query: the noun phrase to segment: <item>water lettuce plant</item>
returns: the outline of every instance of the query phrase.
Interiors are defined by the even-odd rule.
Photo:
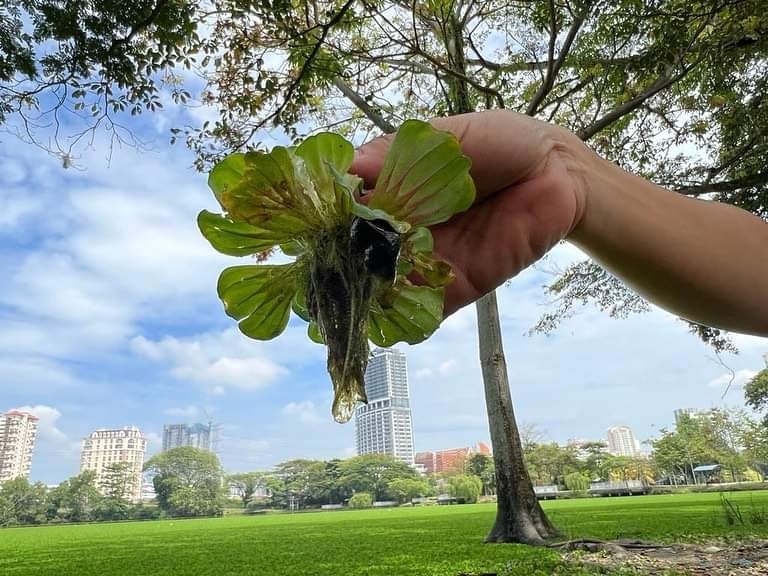
[[[309,137],[296,147],[275,147],[268,153],[254,152],[230,154],[214,167],[207,182],[224,211],[222,215],[203,210],[198,217],[199,229],[217,251],[234,256],[264,256],[277,248],[294,260],[286,264],[250,264],[225,268],[218,281],[218,292],[227,314],[239,322],[240,331],[252,338],[266,341],[279,335],[287,325],[291,310],[308,324],[308,337],[327,346],[328,370],[334,387],[333,417],[341,423],[349,420],[357,403],[365,401],[364,375],[369,355],[368,341],[385,348],[399,342],[418,343],[432,335],[442,321],[444,288],[453,276],[449,265],[435,257],[429,228],[468,208],[474,202],[475,188],[469,173],[470,160],[461,153],[457,138],[422,121],[408,120],[398,129],[373,190],[363,196],[363,181],[348,171],[354,158],[354,146],[338,134],[322,133]]]

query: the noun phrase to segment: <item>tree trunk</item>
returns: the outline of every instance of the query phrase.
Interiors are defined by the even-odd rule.
[[[537,499],[524,462],[522,446],[513,408],[502,341],[496,294],[491,292],[476,302],[478,322],[479,347],[487,410],[496,475],[497,513],[494,525],[485,541],[490,542],[515,542],[540,545],[547,539],[557,535],[557,531],[547,518]]]

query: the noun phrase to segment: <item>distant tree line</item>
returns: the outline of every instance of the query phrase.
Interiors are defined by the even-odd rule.
[[[408,504],[419,498],[445,494],[470,503],[495,493],[494,458],[484,454],[472,454],[452,472],[421,476],[414,468],[387,455],[368,455],[328,460],[295,459],[282,462],[270,470],[225,475],[216,454],[188,446],[158,453],[145,464],[145,472],[151,476],[157,498],[151,503],[130,502],[129,467],[124,463],[111,464],[98,485],[94,471],[85,471],[51,488],[19,478],[0,484],[0,526],[70,522],[112,521],[166,517],[218,516],[234,503],[229,499],[230,487],[235,487],[242,507],[249,512],[271,509],[310,509],[329,504],[341,504],[356,508],[370,507],[379,500]],[[650,441],[651,456],[626,457],[609,454],[605,442],[586,442],[564,446],[541,441],[541,435],[529,429],[523,439],[526,466],[535,485],[554,485],[577,492],[586,492],[593,481],[643,480],[649,483],[688,484],[710,481],[735,481],[760,480],[768,477],[768,426],[741,410],[715,409],[681,417],[673,428],[661,430],[660,436]],[[716,474],[693,476],[697,466],[719,464]]]

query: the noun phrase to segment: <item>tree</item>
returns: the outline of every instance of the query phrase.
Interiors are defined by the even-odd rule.
[[[483,495],[490,495],[495,493],[495,470],[493,458],[485,454],[478,453],[470,456],[467,462],[467,472],[476,476],[480,479],[483,485],[482,491]]]
[[[373,504],[373,498],[369,493],[360,492],[353,495],[349,500],[349,507],[355,509],[370,508]]]
[[[439,116],[490,108],[510,108],[569,127],[606,157],[691,197],[710,195],[767,217],[768,101],[762,97],[767,80],[763,73],[768,19],[759,0],[667,0],[656,2],[581,0],[520,2],[445,0],[411,3],[397,2],[217,0],[210,51],[221,57],[209,76],[209,98],[220,103],[220,120],[185,134],[201,168],[225,151],[258,147],[263,129],[278,125],[296,139],[304,127],[333,126],[336,130],[360,137],[373,127],[388,133],[404,118]],[[478,302],[481,362],[497,477],[498,515],[488,540],[540,543],[555,532],[538,504],[524,466],[520,437],[515,422],[494,294]],[[584,261],[566,269],[549,287],[560,306],[542,318],[537,329],[548,332],[587,300],[618,318],[649,306],[593,262]],[[695,333],[721,350],[729,344],[718,331],[693,325]],[[682,151],[695,147],[702,151],[694,155]]]
[[[216,515],[223,511],[223,473],[217,456],[212,452],[189,446],[185,446],[164,451],[152,457],[144,466],[144,470],[154,475],[153,480],[159,507],[168,514],[178,516]]]
[[[413,478],[396,478],[388,483],[387,487],[388,491],[399,503],[412,502],[414,498],[426,496],[430,494],[432,490],[431,486],[425,480]]]
[[[17,524],[33,524],[44,523],[47,519],[46,487],[41,483],[30,484],[26,478],[20,477],[3,482],[0,486],[0,526],[5,526]]]
[[[266,487],[266,474],[262,472],[249,472],[230,475],[227,478],[228,482],[235,485],[239,489],[242,502],[244,507],[247,507],[249,503],[258,489]]]
[[[460,498],[469,503],[476,503],[482,491],[482,482],[477,476],[463,474],[450,477],[447,482],[450,495],[456,498]]]
[[[748,406],[757,411],[764,411],[768,406],[768,354],[766,357],[766,368],[757,373],[745,386],[744,391],[746,402]],[[768,428],[768,412],[765,413],[764,422]]]
[[[703,480],[693,472],[698,465],[720,464],[733,481],[739,481],[747,470],[747,461],[741,449],[748,442],[755,442],[758,437],[749,438],[749,419],[745,414],[736,411],[715,409],[707,412],[698,414],[694,417],[684,417],[680,419],[674,431],[663,429],[661,437],[652,441],[653,452],[652,456],[656,466],[660,472],[671,477],[682,476],[693,484]]]
[[[328,492],[331,488],[331,483],[327,474],[326,463],[318,460],[296,459],[279,464],[276,468],[276,475],[281,478],[286,496],[291,496],[298,499],[298,505],[302,507],[308,505],[315,505],[323,503]]]
[[[100,487],[104,496],[119,501],[126,501],[129,494],[129,490],[134,488],[135,479],[131,477],[132,465],[127,462],[116,462],[107,466],[104,470],[103,478],[100,483]]]
[[[389,486],[392,481],[398,479],[414,479],[417,475],[413,469],[402,461],[387,455],[372,454],[357,456],[344,461],[340,465],[340,473],[339,484],[351,493],[366,492],[372,495],[375,500],[384,500],[393,496],[389,490]]]
[[[184,87],[178,68],[189,69],[195,62],[194,54],[200,50],[202,42],[196,31],[202,14],[198,0],[137,0],[127,3],[104,0],[61,2],[57,0],[26,0],[16,3],[4,3],[0,17],[0,124],[11,122],[8,129],[23,139],[59,156],[66,168],[71,163],[76,145],[92,142],[96,128],[106,128],[111,135],[112,143],[119,141],[138,142],[121,121],[121,113],[137,114],[162,108],[161,90],[168,91],[175,102],[185,102],[192,96]]]
[[[578,492],[586,492],[590,487],[590,478],[582,472],[572,472],[564,476],[564,484],[567,490]]]
[[[64,510],[64,516],[67,520],[75,522],[89,521],[95,519],[95,512],[102,498],[96,486],[96,471],[86,470],[62,483],[59,487],[59,493],[53,496],[60,499],[59,504]]]

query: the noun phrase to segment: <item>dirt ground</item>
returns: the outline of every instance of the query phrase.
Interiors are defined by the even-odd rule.
[[[607,546],[593,545],[590,552],[590,544],[586,543],[581,549],[565,553],[564,558],[575,563],[606,568],[625,568],[634,569],[639,575],[660,576],[670,573],[697,576],[768,576],[768,540],[754,540],[741,543],[728,543],[716,541],[702,545],[676,544],[665,546],[656,546],[639,542],[614,542]]]

